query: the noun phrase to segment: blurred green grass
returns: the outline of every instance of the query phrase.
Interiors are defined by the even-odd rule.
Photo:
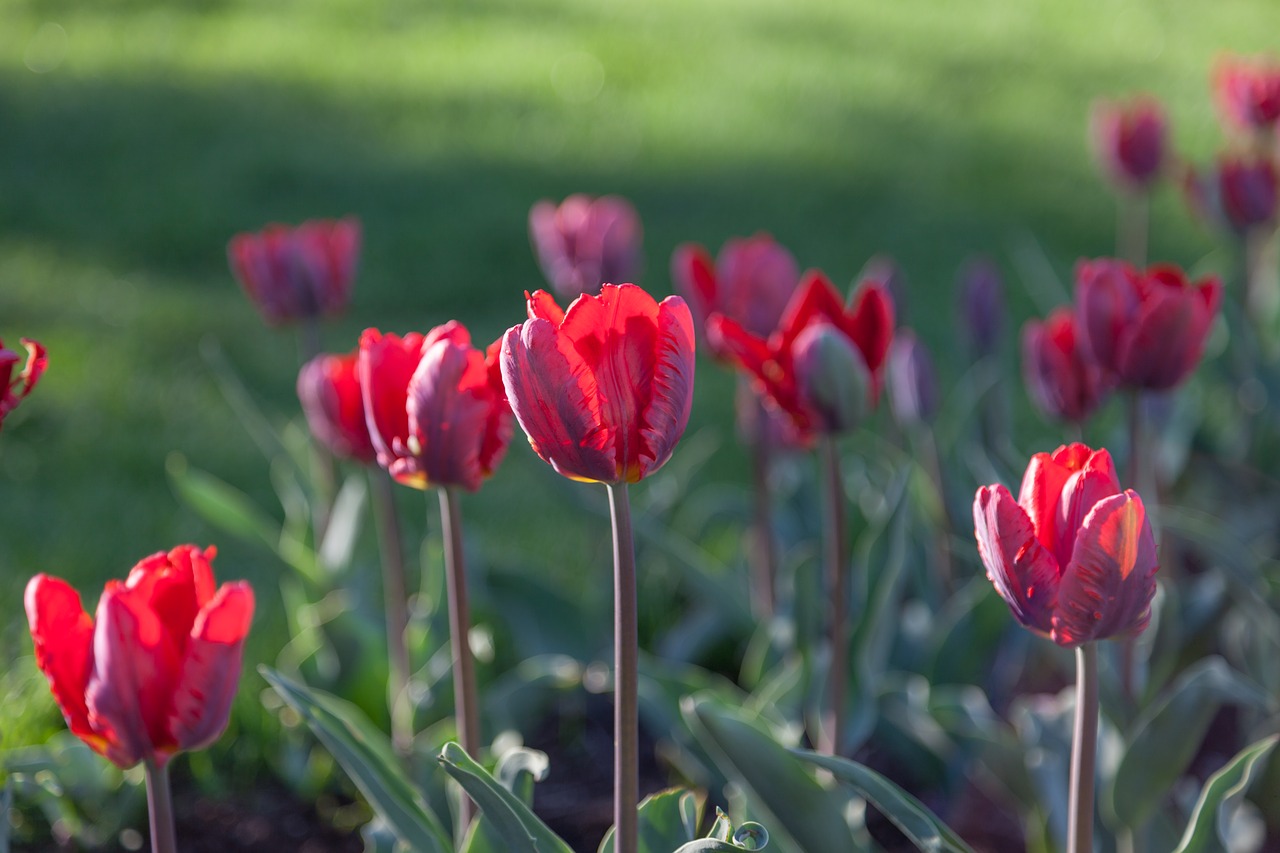
[[[259,660],[278,646],[283,624],[273,580],[284,568],[259,552],[221,537],[174,500],[163,471],[172,451],[273,506],[268,471],[219,394],[198,348],[213,337],[277,421],[296,417],[294,338],[265,329],[227,271],[223,249],[230,234],[276,220],[355,214],[365,223],[366,247],[352,311],[325,330],[327,347],[348,350],[366,325],[407,332],[458,317],[486,341],[523,317],[522,291],[542,285],[526,241],[525,214],[533,200],[579,191],[628,195],[645,219],[648,288],[668,293],[670,249],[689,238],[716,247],[728,236],[769,229],[805,264],[847,283],[874,252],[897,257],[910,280],[908,320],[938,353],[945,386],[958,377],[952,287],[956,267],[974,251],[994,255],[1010,275],[1011,311],[1017,323],[1040,308],[1020,286],[1013,259],[1033,245],[1062,276],[1076,257],[1111,252],[1113,207],[1083,144],[1090,100],[1146,89],[1167,102],[1178,148],[1203,159],[1217,143],[1206,73],[1219,51],[1260,52],[1280,26],[1280,6],[1260,0],[1207,5],[1194,2],[847,2],[510,0],[506,2],[309,0],[301,3],[0,0],[0,337],[35,336],[51,349],[51,368],[33,397],[7,422],[0,448],[0,607],[10,615],[0,641],[11,657],[30,652],[20,605],[23,583],[38,570],[64,575],[84,590],[90,607],[103,578],[122,575],[139,557],[182,541],[219,542],[221,577],[250,577],[260,590]],[[608,602],[606,529],[555,485],[556,476],[517,439],[499,475],[464,504],[470,537],[491,558],[545,573],[582,600]],[[706,475],[737,478],[728,377],[703,364],[691,430],[710,430],[725,439]],[[1153,256],[1191,265],[1212,248],[1166,188],[1155,202]],[[32,730],[8,724],[35,711],[13,700],[0,713],[9,746]],[[399,500],[412,537],[423,505],[406,492]],[[30,698],[53,721],[46,694]]]

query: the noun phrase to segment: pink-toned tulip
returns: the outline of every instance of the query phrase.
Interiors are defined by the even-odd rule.
[[[1280,118],[1280,62],[1274,58],[1261,56],[1250,58],[1227,56],[1218,61],[1213,74],[1213,86],[1219,110],[1229,122],[1242,129],[1253,131],[1272,129]]]
[[[225,727],[239,680],[242,652],[254,609],[253,590],[244,582],[229,582],[217,588],[211,564],[216,550],[184,545],[139,561],[124,582],[109,580],[97,604],[96,619],[85,612],[78,593],[62,580],[41,573],[26,585],[25,606],[38,665],[46,676],[71,731],[119,767],[128,768],[144,760],[161,768],[176,752],[203,748],[215,741]]]
[[[1183,382],[1199,362],[1212,323],[1221,302],[1221,283],[1212,276],[1192,284],[1181,269],[1172,265],[1155,265],[1142,272],[1118,260],[1079,261],[1076,270],[1077,323],[1084,351],[1126,386],[1150,390],[1167,390]]]
[[[2,427],[4,418],[20,404],[30,393],[47,367],[47,354],[45,348],[38,342],[25,338],[19,339],[27,352],[26,364],[15,374],[15,370],[22,359],[18,354],[7,348],[0,342],[0,425]]]
[[[687,424],[692,402],[695,345],[692,315],[683,299],[673,296],[659,302],[636,284],[604,285],[599,295],[582,294],[565,312],[543,290],[527,296],[528,320],[508,330],[502,339],[501,368],[506,395],[535,452],[561,474],[576,480],[610,483],[635,482],[658,470],[670,457]]]
[[[597,294],[602,284],[634,281],[639,273],[642,230],[639,216],[628,201],[618,196],[593,197],[575,193],[558,205],[546,200],[535,203],[529,214],[530,237],[540,266],[546,279],[558,295],[566,300],[584,293]]]
[[[765,337],[773,330],[799,282],[799,269],[791,253],[763,232],[750,237],[729,239],[714,262],[705,248],[695,244],[680,245],[673,254],[671,268],[673,282],[690,307],[697,327],[705,336],[707,319],[713,314],[720,314],[732,319],[753,335]],[[712,351],[718,358],[724,355]]]
[[[276,325],[338,313],[347,307],[356,272],[361,239],[360,223],[349,217],[341,220],[311,220],[296,226],[273,224],[256,233],[241,233],[233,237],[228,246],[228,258],[233,272],[268,324]]]
[[[1111,458],[1106,449],[1093,450],[1082,444],[1073,444],[1035,455],[1027,467],[1017,502],[1002,484],[979,488],[973,506],[978,551],[989,577],[1019,623],[1069,649],[1091,641],[1141,633],[1149,622],[1158,566],[1155,541],[1143,502],[1134,490],[1121,490]]]
[[[459,486],[474,491],[492,474],[505,453],[512,433],[511,412],[503,393],[497,358],[498,341],[482,352],[473,347],[467,329],[455,320],[433,329],[425,336],[413,332],[402,337],[367,328],[360,338],[358,372],[367,425],[379,464],[402,484],[421,489],[442,486]]]
[[[376,455],[368,430],[358,372],[358,349],[347,354],[322,354],[303,365],[297,381],[297,392],[312,435],[338,457],[353,459],[366,464],[374,463]]]
[[[1043,321],[1029,320],[1022,329],[1022,347],[1024,380],[1033,401],[1050,417],[1079,423],[1090,417],[1105,400],[1113,385],[1102,367],[1082,349],[1074,315],[1070,308],[1058,308]]]
[[[1100,101],[1095,103],[1091,113],[1090,137],[1095,156],[1112,182],[1123,189],[1132,191],[1147,188],[1159,177],[1167,157],[1167,122],[1162,104],[1150,96],[1141,95],[1124,102]]]

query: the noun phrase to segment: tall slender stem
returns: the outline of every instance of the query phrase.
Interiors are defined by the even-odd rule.
[[[1076,706],[1071,764],[1069,810],[1068,853],[1093,853],[1094,790],[1099,707],[1098,686],[1098,656],[1095,642],[1088,642],[1076,649],[1077,672]]]
[[[154,853],[177,853],[176,835],[172,802],[167,765],[161,766],[148,759],[145,763],[145,782],[146,786],[151,838],[151,848]]]
[[[312,476],[316,494],[313,509],[314,545],[318,551],[325,537],[336,492],[336,477],[333,457],[323,445],[313,439],[311,443],[311,454]],[[320,355],[322,346],[319,323],[313,316],[300,323],[298,338],[298,348],[301,365]]]
[[[411,667],[406,639],[408,620],[408,588],[402,539],[395,507],[392,479],[384,468],[370,468],[372,504],[381,554],[389,668],[388,694],[393,744],[402,755],[411,754],[413,737],[413,709],[407,689]]]
[[[753,602],[758,618],[769,619],[774,615],[776,604],[776,550],[772,526],[772,511],[769,481],[771,455],[768,437],[762,434],[765,415],[762,409],[758,414],[760,430],[754,438],[752,446],[753,522],[752,529],[754,546],[751,555]]]
[[[1137,267],[1142,267],[1146,265],[1149,219],[1149,194],[1143,191],[1121,193],[1118,200],[1117,247],[1120,256]]]
[[[638,641],[635,555],[628,493],[626,482],[608,485],[613,533],[615,577],[615,704],[614,806],[615,850],[619,853],[636,853],[638,846],[638,827],[637,806],[639,798],[638,763]]]
[[[473,659],[469,643],[470,622],[463,550],[460,510],[455,489],[447,486],[439,488],[441,520],[444,532],[444,549],[454,681],[455,713],[460,744],[469,756],[479,759],[480,735]],[[473,813],[471,802],[463,795],[459,821],[465,829]]]
[[[827,705],[817,744],[819,753],[835,756],[840,749],[847,677],[847,648],[848,594],[845,561],[847,533],[845,527],[844,494],[839,453],[835,437],[827,433],[819,440],[820,457],[826,481],[826,494],[824,510],[827,539],[824,576],[824,594],[828,596],[827,626],[829,653],[829,667],[827,681]]]

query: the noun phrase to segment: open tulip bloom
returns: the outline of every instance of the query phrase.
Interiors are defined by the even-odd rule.
[[[20,356],[0,343],[0,425],[2,427],[4,418],[20,404],[31,392],[47,367],[47,354],[45,349],[40,343],[23,337],[20,342],[27,351],[27,359],[25,365],[15,374],[15,369],[21,361]]]
[[[84,612],[79,594],[63,580],[43,574],[35,576],[26,587],[25,605],[38,666],[44,672],[71,731],[97,752],[124,769],[143,761],[146,765],[154,851],[170,853],[175,850],[166,769],[175,752],[205,748],[222,734],[239,681],[242,651],[254,610],[253,590],[243,581],[216,586],[211,563],[216,550],[184,545],[139,561],[125,581],[109,581],[99,599],[95,618]]]
[[[1280,116],[1280,61],[1266,57],[1247,58],[1235,56],[1225,56],[1218,61],[1213,74],[1214,91],[1220,112],[1232,124],[1238,128],[1257,133],[1272,133]]]
[[[344,355],[321,353],[302,366],[297,381],[297,393],[311,434],[337,457],[355,460],[370,465],[375,459],[375,450],[369,434],[358,371],[358,350]]]
[[[1023,327],[1022,338],[1023,375],[1030,397],[1050,417],[1079,424],[1089,418],[1105,400],[1114,385],[1114,381],[1095,360],[1082,348],[1075,315],[1071,308],[1058,308],[1043,321],[1031,319]]]
[[[548,200],[539,201],[530,210],[529,221],[530,238],[544,276],[556,293],[565,298],[573,298],[582,293],[598,294],[602,283],[634,280],[639,272],[642,231],[639,217],[631,203],[619,196],[594,197],[575,193],[558,205]]]

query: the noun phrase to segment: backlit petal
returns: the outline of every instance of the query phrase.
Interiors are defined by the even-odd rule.
[[[858,347],[875,382],[874,388],[879,388],[879,377],[893,337],[894,317],[893,304],[884,285],[872,282],[859,288],[853,298],[851,309],[841,327]]]
[[[1052,626],[1052,615],[1058,596],[1058,568],[1052,556],[1037,540],[1030,520],[1003,485],[982,487],[976,494],[973,511],[978,550],[988,576],[1019,622],[1030,629],[1048,634]]]
[[[102,753],[104,747],[101,739],[90,724],[85,694],[93,664],[93,619],[83,608],[79,594],[61,579],[42,574],[31,579],[26,588],[24,602],[34,646],[36,663],[48,679],[53,694],[72,732]]]
[[[384,334],[376,329],[367,329],[361,335],[358,365],[366,422],[379,465],[389,467],[396,460],[395,444],[397,439],[402,443],[407,442],[409,434],[407,407],[407,388],[421,357],[422,336],[412,332],[403,338],[393,334]]]
[[[659,305],[657,353],[653,371],[652,394],[647,407],[641,414],[639,465],[634,475],[635,479],[648,475],[665,463],[685,430],[692,405],[695,349],[693,323],[690,310],[681,298],[673,296],[666,299]],[[628,471],[628,479],[632,480],[632,472]]]
[[[225,727],[239,681],[243,647],[253,615],[254,601],[252,590],[245,582],[226,583],[201,611],[194,623],[174,693],[168,722],[172,740],[178,749],[186,750],[203,748],[213,742]]]
[[[460,485],[470,490],[478,490],[481,480],[479,457],[489,408],[484,397],[487,379],[482,354],[468,346],[443,339],[427,349],[409,385],[408,394],[409,430],[418,442],[417,456],[428,483],[437,486]]]
[[[1050,554],[1056,553],[1058,506],[1062,491],[1073,470],[1057,461],[1049,453],[1037,453],[1032,457],[1024,474],[1017,502],[1029,519],[1038,540]]]

